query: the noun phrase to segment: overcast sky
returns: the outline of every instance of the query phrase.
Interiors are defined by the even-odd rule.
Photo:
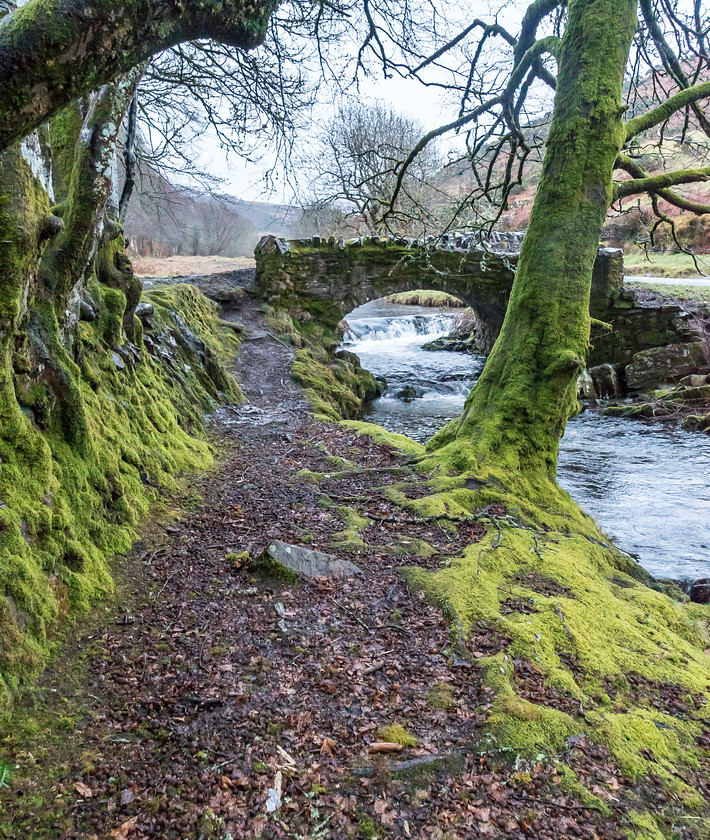
[[[215,141],[206,133],[201,154],[201,163],[205,170],[223,179],[221,191],[248,200],[279,202],[293,200],[293,184],[283,185],[283,173],[277,170],[275,186],[269,191],[263,175],[274,159],[266,149],[261,163],[246,163],[233,155],[227,156]],[[359,99],[381,99],[406,116],[416,119],[426,132],[457,116],[451,105],[443,101],[441,91],[436,88],[427,87],[415,80],[398,77],[386,79],[373,68],[373,75],[360,80]],[[441,5],[454,20],[467,22],[475,15],[487,20],[495,17],[489,6],[496,9],[499,22],[516,33],[524,10],[529,4],[529,0],[495,0],[489,4],[486,0],[472,4],[463,0],[442,0]],[[307,147],[316,131],[329,117],[336,105],[332,91],[327,85],[321,85],[320,97],[321,101],[312,114],[313,133],[307,129],[300,137],[298,147]],[[454,147],[455,139],[451,138],[441,141],[440,150]],[[301,179],[298,185],[302,191],[308,192],[308,184]]]

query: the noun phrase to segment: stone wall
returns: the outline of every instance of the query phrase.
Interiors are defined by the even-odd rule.
[[[495,252],[484,249],[477,240],[472,246],[453,237],[443,247],[399,239],[366,238],[348,241],[319,239],[285,241],[272,236],[264,236],[256,249],[256,289],[274,308],[287,310],[296,318],[314,317],[332,328],[355,307],[393,293],[417,289],[437,289],[461,298],[477,315],[475,337],[469,346],[488,354],[501,328],[517,264],[516,242],[497,244]],[[678,305],[639,302],[633,292],[623,288],[623,254],[620,249],[600,248],[594,267],[589,312],[598,323],[593,323],[589,367],[607,364],[615,366],[623,384],[625,370],[637,354],[657,348],[697,343],[698,336],[689,323],[690,315]]]

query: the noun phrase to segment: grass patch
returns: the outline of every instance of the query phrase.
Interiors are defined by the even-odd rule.
[[[633,275],[668,277],[696,277],[700,276],[693,260],[689,254],[678,253],[664,254],[649,254],[648,258],[644,253],[633,253],[624,255],[624,267],[626,274]],[[698,255],[697,260],[703,273],[710,274],[710,255]]]
[[[687,286],[679,284],[662,284],[629,282],[624,285],[634,291],[639,291],[650,290],[659,294],[665,297],[691,302],[699,302],[710,303],[710,287],[691,286]]]

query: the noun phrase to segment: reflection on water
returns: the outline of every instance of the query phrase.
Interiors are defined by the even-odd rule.
[[[664,425],[646,426],[636,421],[607,418],[590,411],[571,420],[561,445],[558,475],[560,483],[626,551],[638,555],[645,567],[654,575],[672,577],[710,577],[710,437]],[[465,398],[481,371],[485,359],[467,354],[423,351],[422,344],[448,332],[454,316],[437,309],[399,306],[376,300],[352,312],[347,319],[352,331],[346,338],[346,347],[357,354],[366,368],[387,378],[389,388],[383,397],[375,401],[366,419],[422,442],[461,412]],[[394,396],[406,386],[413,386],[418,396],[407,402]]]

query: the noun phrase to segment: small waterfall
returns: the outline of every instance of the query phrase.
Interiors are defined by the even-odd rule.
[[[348,328],[344,335],[344,344],[353,344],[365,341],[391,341],[395,339],[408,338],[419,336],[437,336],[449,334],[456,320],[456,316],[445,314],[438,314],[433,316],[415,315],[391,318],[381,317],[360,318],[347,322]]]

